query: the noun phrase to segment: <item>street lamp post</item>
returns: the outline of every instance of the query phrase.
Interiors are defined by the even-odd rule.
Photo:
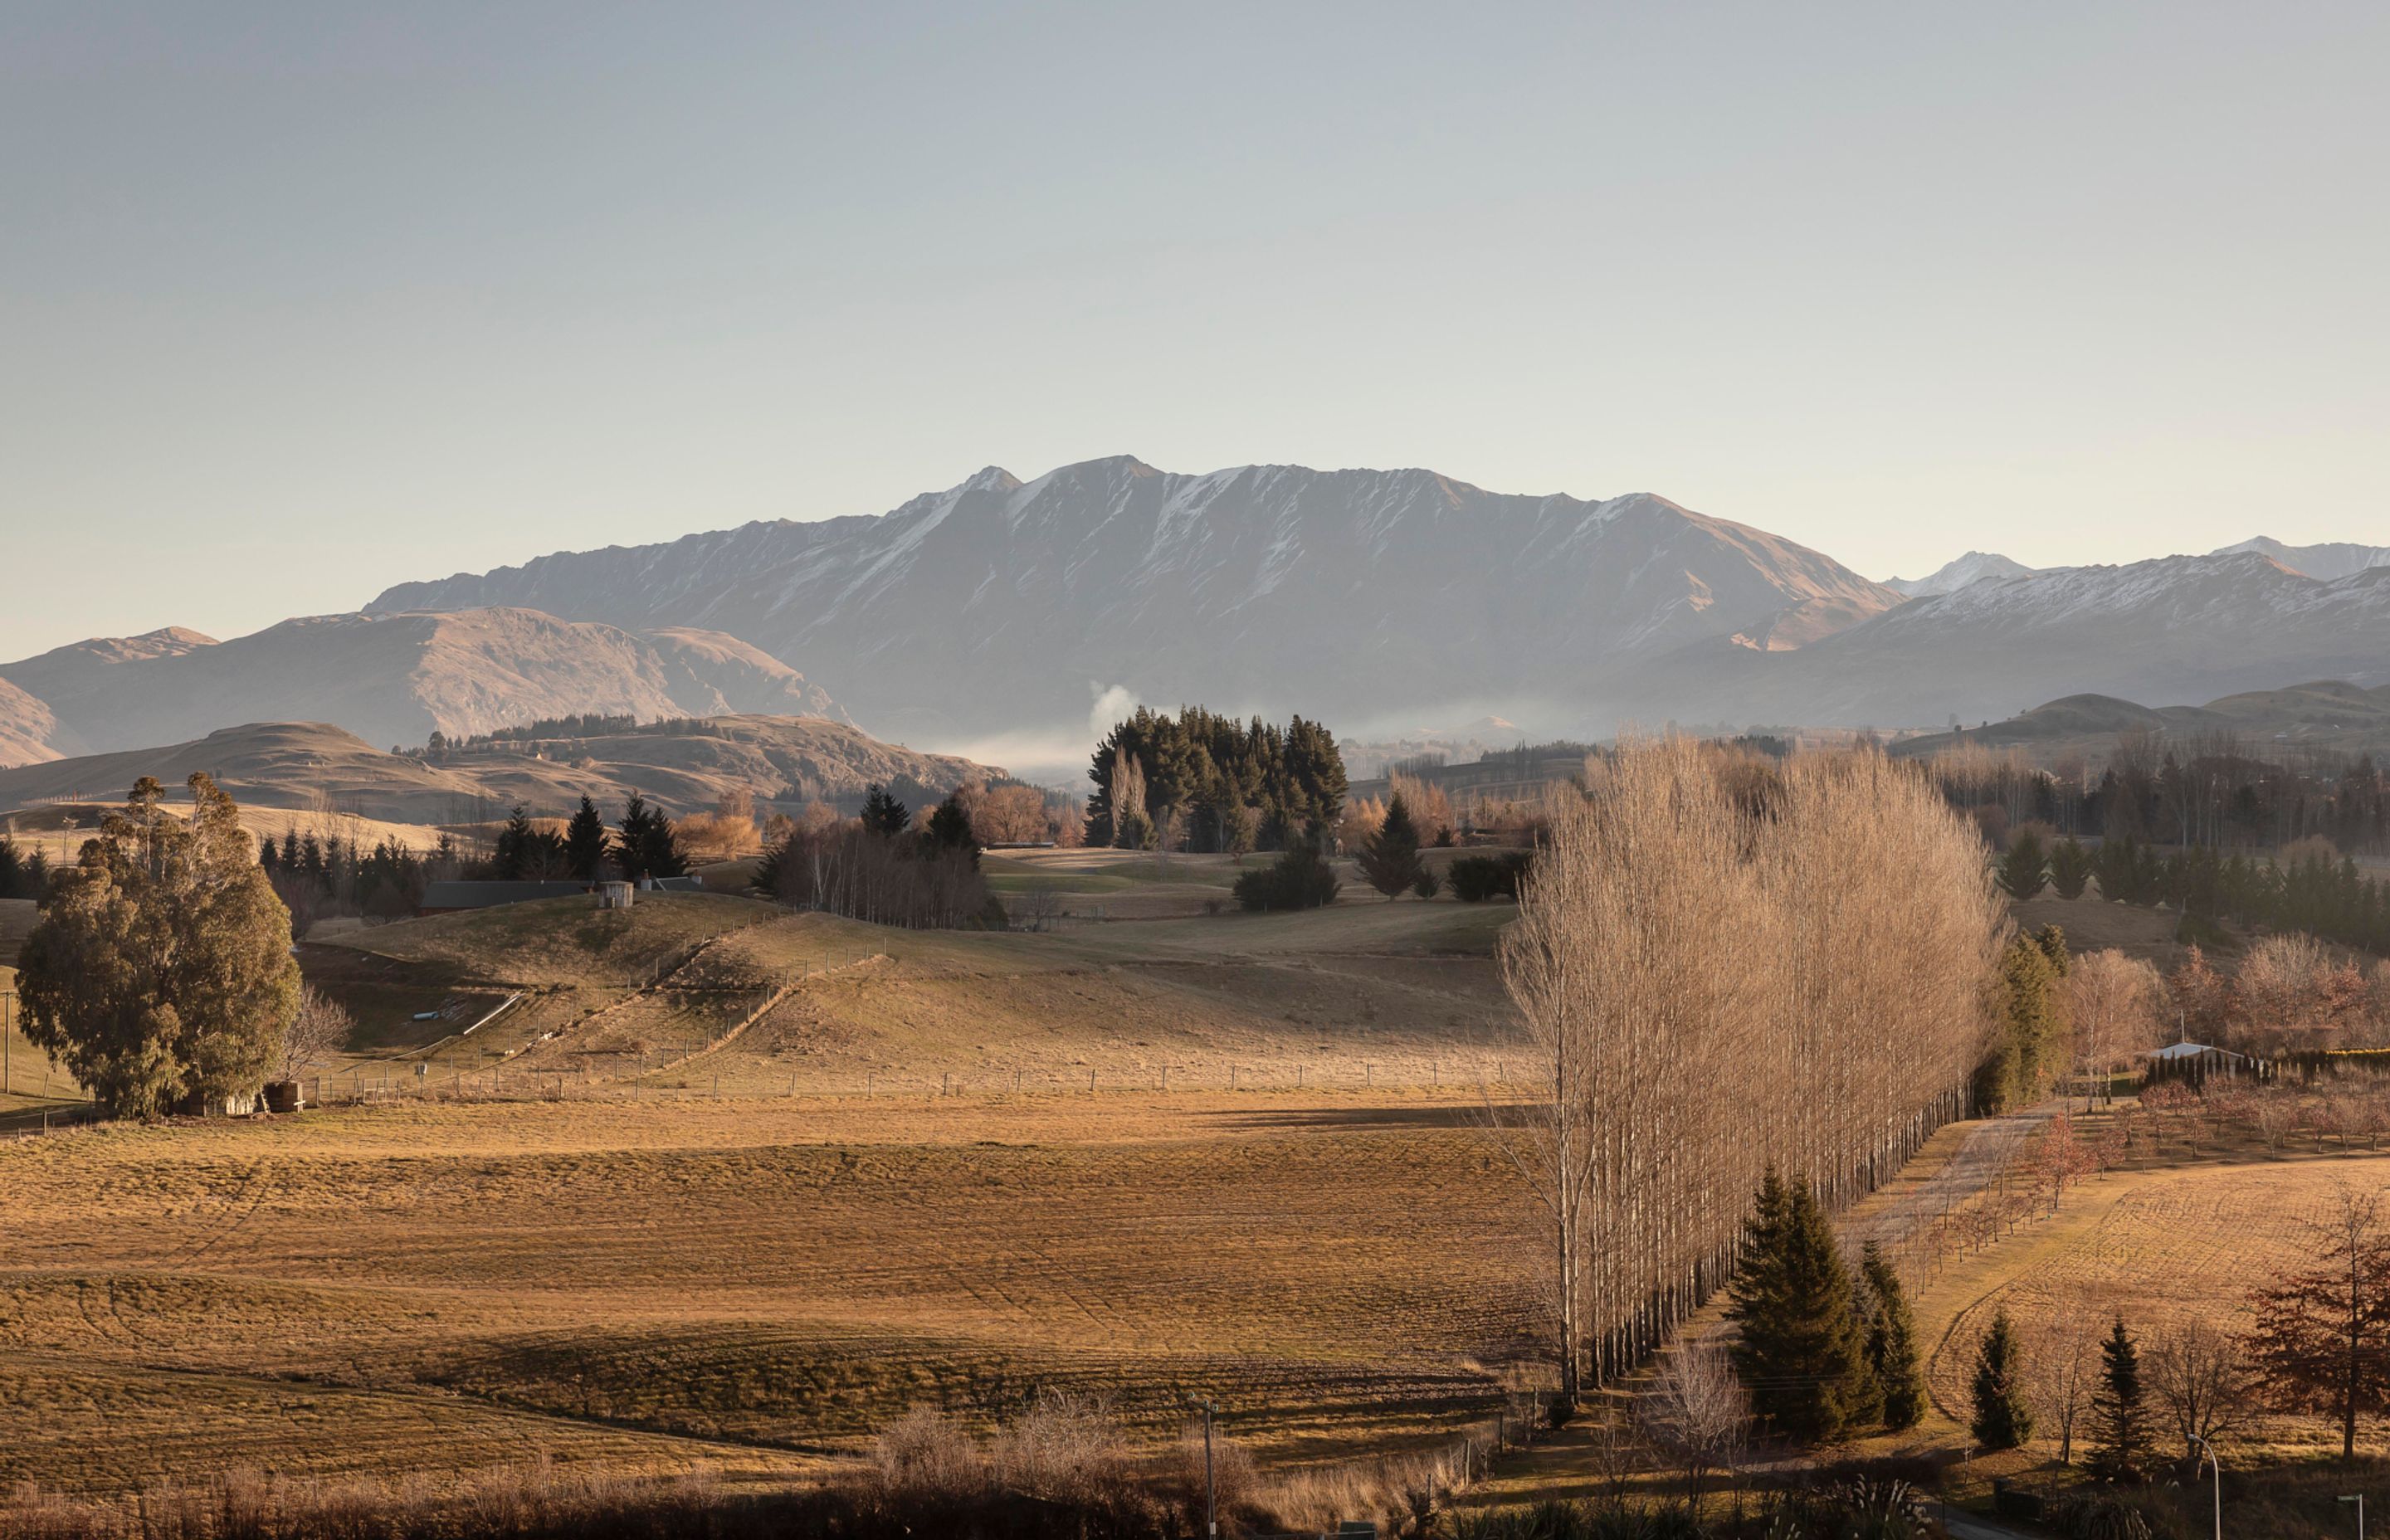
[[[2362,1494],[2339,1495],[2336,1500],[2341,1504],[2355,1504],[2357,1521],[2357,1540],[2365,1540],[2364,1499]]]
[[[2208,1441],[2194,1434],[2191,1438],[2199,1446],[2213,1473],[2215,1489],[2215,1540],[2222,1540],[2220,1468],[2220,1463]]]

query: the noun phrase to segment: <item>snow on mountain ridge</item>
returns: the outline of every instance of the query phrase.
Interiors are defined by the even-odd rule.
[[[980,733],[1031,720],[1084,721],[1089,679],[1155,699],[1204,699],[1227,709],[1337,710],[1347,719],[1476,698],[1495,680],[1549,695],[1613,672],[1634,653],[1759,627],[1789,608],[1830,600],[1786,647],[1890,607],[1899,597],[1813,550],[1638,493],[1605,500],[1497,494],[1424,468],[1319,470],[1291,466],[1244,466],[1187,475],[1120,456],[1058,468],[1023,483],[993,468],[880,516],[819,526],[763,526],[627,551],[561,553],[515,570],[392,588],[372,610],[514,602],[533,591],[553,613],[634,626],[694,625],[736,635],[803,667],[873,725]]]

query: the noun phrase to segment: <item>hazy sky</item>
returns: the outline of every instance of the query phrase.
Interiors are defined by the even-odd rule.
[[[1814,545],[1871,575],[1913,574],[1975,545],[2043,565],[2206,548],[2255,533],[2390,544],[2390,6],[2155,4],[1019,6],[112,4],[0,2],[0,657],[173,622],[233,635],[290,614],[356,608],[388,583],[766,518],[876,512],[995,462],[1023,475],[1114,452],[1185,471],[1253,461],[1428,467],[1505,492],[1658,493]]]

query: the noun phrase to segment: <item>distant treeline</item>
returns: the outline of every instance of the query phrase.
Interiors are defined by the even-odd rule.
[[[434,730],[421,750],[398,750],[414,757],[492,750],[499,746],[628,736],[678,737],[703,734],[712,725],[709,719],[686,717],[660,719],[645,723],[629,714],[582,713],[543,718],[479,734],[451,736]]]
[[[1106,735],[1093,756],[1089,775],[1095,788],[1086,813],[1088,845],[1214,852],[1282,849],[1291,841],[1323,834],[1336,820],[1348,789],[1345,769],[1332,733],[1322,725],[1295,715],[1283,728],[1256,718],[1248,723],[1198,707],[1183,707],[1175,717],[1142,708]]]
[[[2090,873],[2103,897],[2136,905],[2164,905],[2194,918],[2226,920],[2281,930],[2302,930],[2329,941],[2378,953],[2390,952],[2390,883],[2362,877],[2353,860],[2336,856],[2319,841],[2289,853],[2284,862],[2221,853],[2204,845],[2166,853],[2135,840],[2121,838],[2105,841],[2088,855]]]
[[[2167,739],[2148,732],[2127,733],[2095,778],[2079,757],[2048,769],[2033,765],[2023,751],[1961,747],[1932,759],[1929,771],[1954,806],[1984,818],[1984,809],[1997,809],[2004,825],[2045,822],[2062,834],[2218,849],[2281,846],[2314,836],[2349,852],[2390,852],[2390,781],[2370,753],[2350,757],[2319,751],[2268,756],[2231,734],[2206,734]]]

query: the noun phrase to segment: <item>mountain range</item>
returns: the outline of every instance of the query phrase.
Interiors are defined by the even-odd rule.
[[[455,737],[568,713],[628,714],[644,720],[743,712],[838,717],[829,697],[793,669],[735,637],[680,626],[637,633],[508,607],[448,614],[328,615],[294,620],[224,643],[176,626],[130,638],[96,638],[0,667],[0,763],[28,763],[197,738],[229,724],[292,720],[329,721],[375,743],[419,745],[435,730]]]
[[[2217,556],[2244,553],[2258,554],[2293,571],[2327,583],[2376,567],[2390,565],[2390,547],[2373,547],[2349,543],[2331,543],[2294,546],[2263,535],[2208,553]],[[1945,594],[1986,579],[2002,581],[2044,575],[2066,569],[2035,569],[1996,553],[1970,551],[1921,579],[1888,579],[1885,585],[1911,597]]]
[[[1690,642],[1730,638],[1757,651],[1797,647],[1900,603],[1902,597],[1807,547],[1644,494],[1600,501],[1495,494],[1426,470],[1317,470],[1280,465],[1179,475],[1121,456],[1065,467],[1026,482],[996,467],[876,519],[753,525],[648,546],[553,555],[514,569],[392,587],[367,605],[369,614],[516,605],[623,626],[697,625],[733,634],[831,683],[858,719],[901,738],[966,741],[1034,725],[1084,730],[1092,699],[1115,686],[1148,702],[1332,715],[1341,726],[1476,716],[1510,703],[1591,698],[1599,686]]]
[[[0,762],[197,738],[233,722],[310,718],[393,744],[568,713],[846,715],[883,737],[1058,765],[1079,758],[1102,720],[1129,701],[1324,718],[1344,734],[1389,738],[1493,713],[1587,737],[1633,722],[1896,726],[2007,717],[2033,701],[2088,691],[2127,699],[2202,699],[2326,676],[2368,688],[2390,677],[2390,547],[2284,545],[2264,536],[2211,554],[2039,571],[1976,550],[1925,578],[1880,584],[1801,544],[1641,493],[1602,499],[1497,494],[1430,471],[1252,466],[1186,475],[1118,456],[1063,467],[1027,481],[994,466],[881,515],[758,522],[643,545],[552,554],[519,566],[390,586],[356,614],[298,619],[228,643],[177,630],[74,646],[0,668]]]

